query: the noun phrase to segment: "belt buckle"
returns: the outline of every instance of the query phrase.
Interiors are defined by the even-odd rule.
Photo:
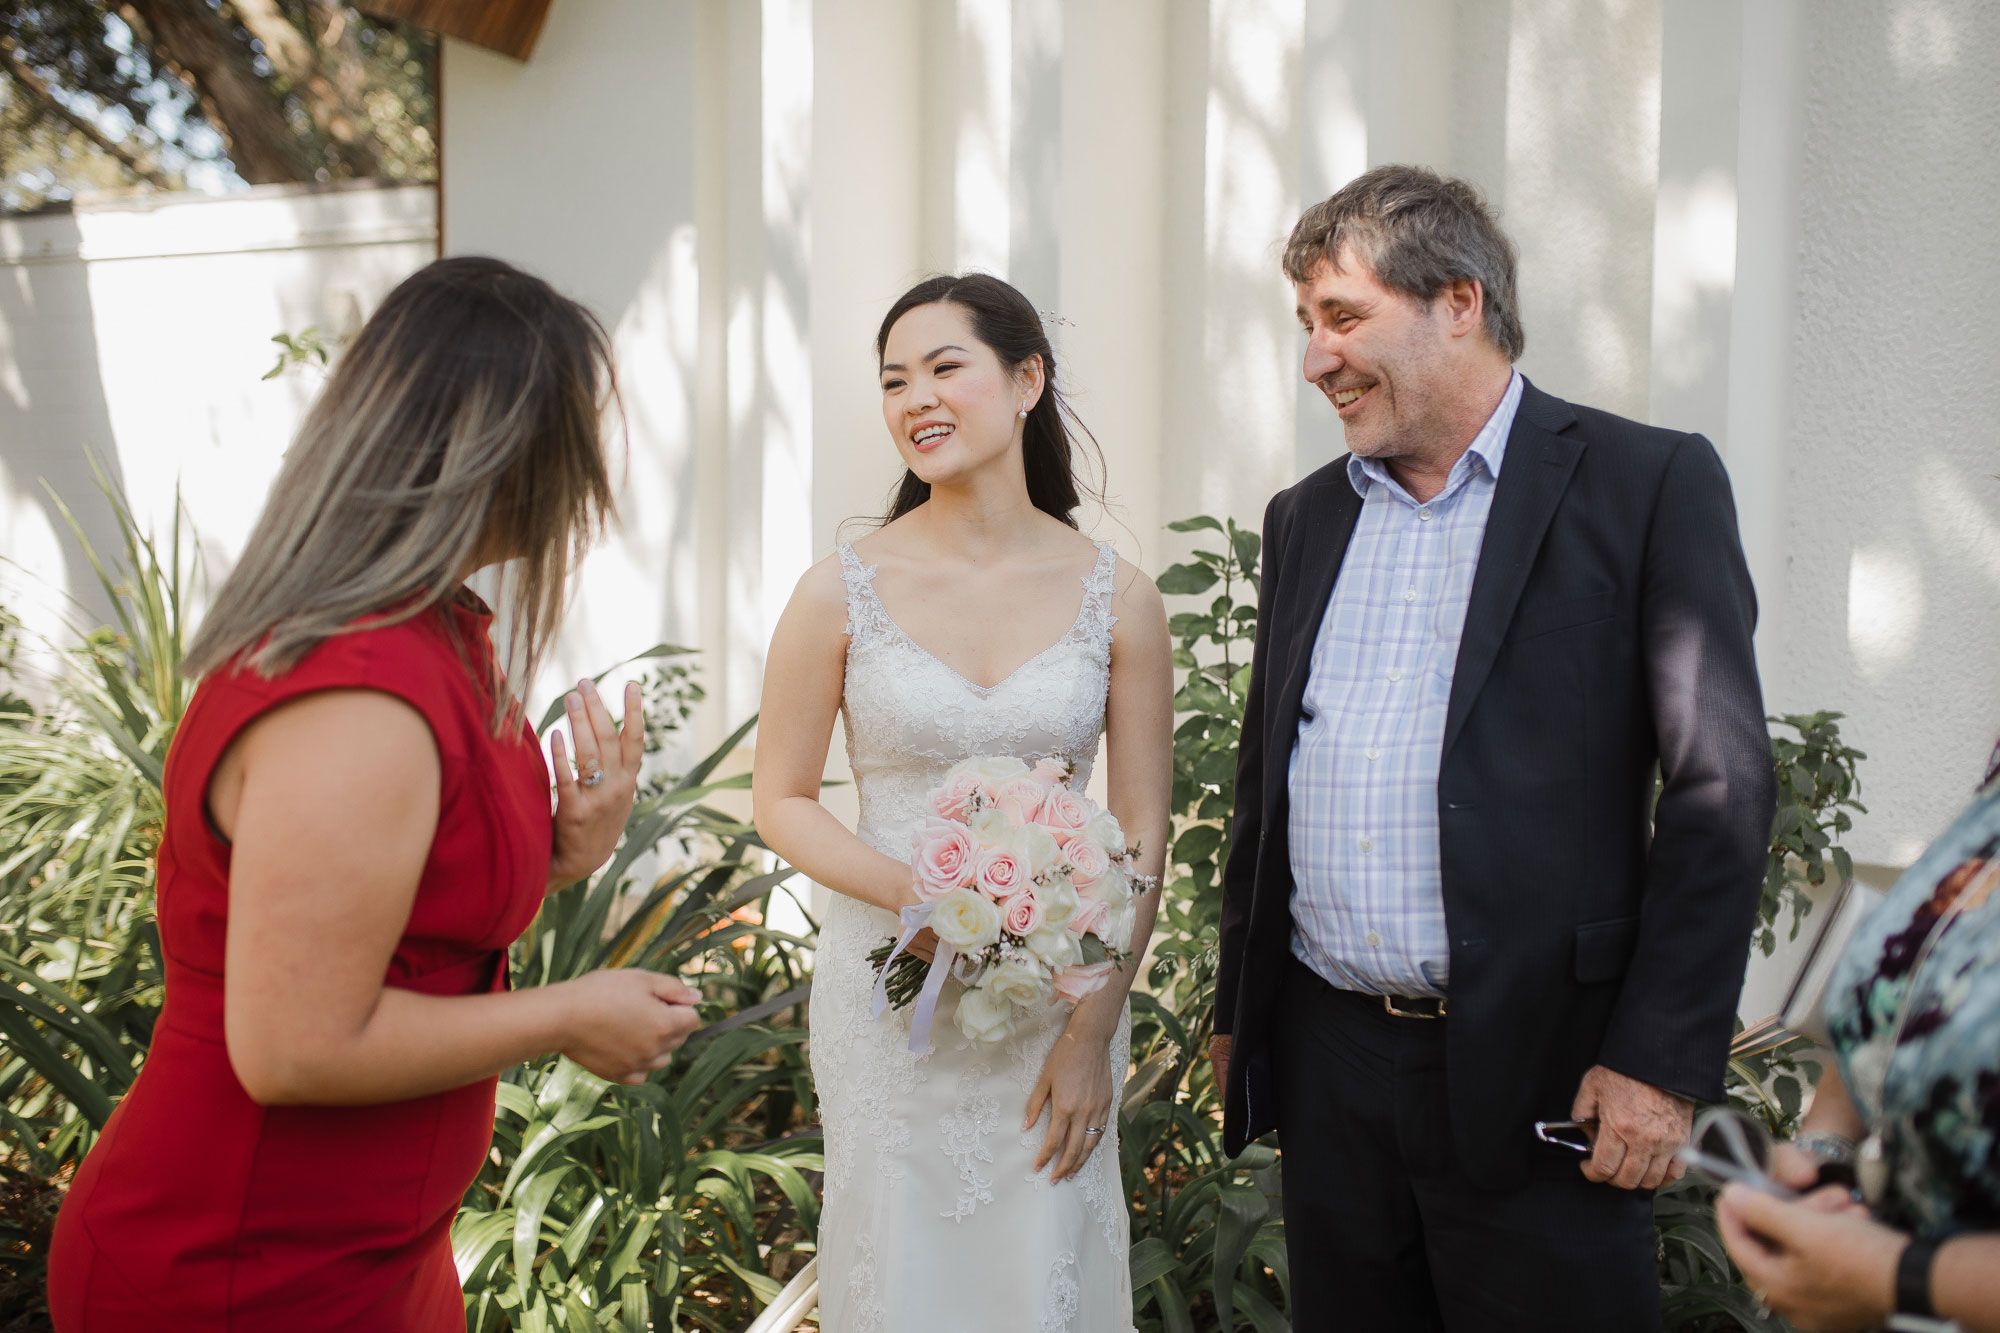
[[[1385,994],[1382,998],[1385,1011],[1395,1017],[1428,1020],[1442,1019],[1446,1017],[1446,1001],[1441,997],[1436,999],[1437,1008],[1435,1013],[1399,1009],[1394,1002],[1396,997]]]

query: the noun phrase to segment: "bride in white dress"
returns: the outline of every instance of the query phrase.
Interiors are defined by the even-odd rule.
[[[826,1333],[1127,1333],[1132,1327],[1128,1224],[1120,1173],[1115,1102],[1128,1066],[1127,996],[1136,962],[1076,1007],[1022,1015],[1012,1038],[989,1046],[966,1039],[952,1020],[960,987],[948,982],[925,1054],[909,1051],[910,1010],[871,1017],[871,949],[898,934],[897,909],[917,901],[907,857],[930,792],[947,768],[970,755],[1062,756],[1077,764],[1077,789],[1087,782],[1104,734],[1110,811],[1144,852],[1138,869],[1157,883],[1169,821],[1173,674],[1164,608],[1150,579],[1072,526],[1079,497],[1051,347],[1031,303],[998,278],[972,275],[923,282],[892,306],[877,341],[885,423],[907,469],[886,525],[808,571],[778,625],[768,660],[754,787],[757,825],[770,847],[834,893],[820,933],[811,1010],[811,1057],[825,1131],[826,1179],[819,1242],[820,1320]],[[860,798],[859,828],[851,833],[817,801],[836,712],[841,712]],[[1140,893],[1132,949],[1142,955],[1157,906],[1157,889]]]

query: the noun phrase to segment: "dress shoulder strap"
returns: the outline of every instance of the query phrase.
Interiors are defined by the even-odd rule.
[[[837,548],[846,595],[848,611],[847,633],[851,641],[858,642],[894,634],[895,627],[874,589],[873,583],[877,567],[862,563],[851,543],[841,542]]]
[[[1077,624],[1079,635],[1090,643],[1100,646],[1108,654],[1113,629],[1118,618],[1112,611],[1117,563],[1116,548],[1108,541],[1096,542],[1099,552],[1098,560],[1084,580],[1084,598]]]

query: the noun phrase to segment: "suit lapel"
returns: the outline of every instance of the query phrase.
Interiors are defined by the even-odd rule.
[[[1268,714],[1267,735],[1271,753],[1289,755],[1297,728],[1314,644],[1361,508],[1361,498],[1342,469],[1334,478],[1315,487],[1309,496],[1295,545],[1298,555],[1298,577],[1292,583],[1293,593],[1288,599],[1286,622],[1290,637],[1277,704]]]
[[[1582,455],[1581,441],[1557,433],[1576,420],[1568,405],[1526,383],[1495,489],[1466,614],[1447,713],[1442,753],[1448,754],[1493,665],[1549,525]]]

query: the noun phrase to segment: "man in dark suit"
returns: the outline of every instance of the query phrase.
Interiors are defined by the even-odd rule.
[[[1296,1329],[1640,1331],[1659,1327],[1650,1191],[1676,1176],[1694,1101],[1718,1100],[1773,812],[1774,782],[1752,649],[1755,609],[1726,474],[1705,438],[1649,427],[1540,393],[1512,368],[1522,346],[1511,245],[1472,186],[1415,167],[1382,167],[1302,216],[1284,255],[1309,339],[1303,373],[1336,405],[1351,453],[1273,498],[1265,517],[1260,615],[1239,760],[1212,1054],[1226,1092],[1225,1141],[1230,1150],[1277,1130]],[[1539,1141],[1535,1121],[1587,1121],[1588,1156]]]

